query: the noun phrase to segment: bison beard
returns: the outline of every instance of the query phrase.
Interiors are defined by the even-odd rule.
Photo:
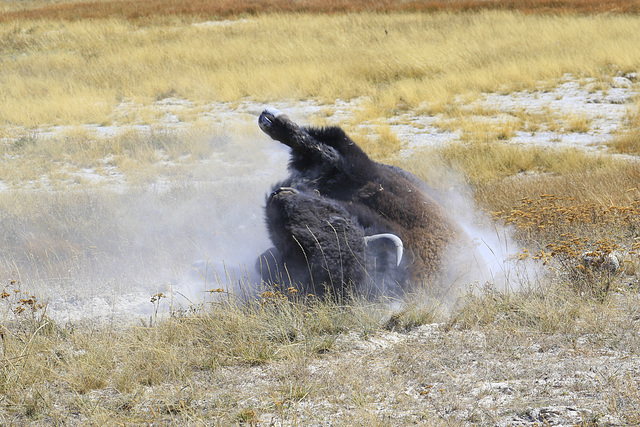
[[[406,254],[398,267],[386,261],[376,267],[374,275],[392,279],[404,290],[413,284],[429,281],[441,272],[447,251],[452,243],[460,239],[463,234],[455,223],[449,220],[441,206],[426,193],[427,186],[415,176],[399,168],[374,162],[339,127],[319,128],[298,126],[282,113],[266,109],[259,118],[259,126],[268,136],[292,148],[289,166],[290,176],[276,187],[296,188],[297,200],[306,199],[302,204],[283,203],[276,190],[267,203],[267,224],[276,253],[277,265],[287,266],[302,283],[335,283],[335,278],[340,276],[342,283],[365,283],[367,277],[366,256],[362,254],[362,246],[356,243],[357,237],[363,240],[364,234],[391,233],[397,235],[403,241]],[[299,252],[300,245],[309,251],[311,245],[300,244],[304,231],[318,241],[336,241],[318,253],[313,253],[314,266],[309,266],[309,256],[304,260]],[[335,237],[344,232],[343,245],[337,245],[342,237]],[[307,273],[305,280],[298,272],[304,269]],[[322,267],[318,269],[316,263],[322,256]],[[384,250],[377,250],[377,256],[383,257]],[[342,219],[333,226],[333,217]],[[304,215],[299,211],[304,206]],[[335,211],[342,211],[337,217]],[[347,270],[340,272],[347,265]]]

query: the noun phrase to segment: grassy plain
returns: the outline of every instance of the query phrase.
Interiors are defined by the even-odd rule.
[[[554,2],[560,14],[526,14],[550,8],[543,2],[501,3],[523,11],[459,11],[480,7],[474,2],[419,3],[448,11],[441,13],[371,13],[399,6],[419,10],[418,3],[286,2],[275,14],[249,8],[217,12],[197,10],[198,2],[162,3],[104,1],[22,4],[0,18],[0,90],[2,94],[0,178],[11,191],[0,192],[2,230],[0,362],[0,419],[4,424],[64,425],[209,425],[308,424],[332,421],[339,425],[429,425],[496,424],[512,415],[531,420],[536,408],[562,405],[579,408],[579,424],[639,424],[637,265],[640,167],[636,162],[571,150],[526,148],[505,144],[514,127],[476,124],[451,108],[451,100],[487,92],[539,89],[540,80],[552,83],[566,73],[609,81],[612,76],[640,70],[639,17],[625,14],[565,14],[565,7],[584,12],[610,3]],[[232,154],[221,157],[215,185],[191,182],[205,175],[199,162],[215,154],[224,141],[211,139],[197,112],[180,118],[193,124],[180,133],[163,124],[152,108],[154,101],[170,98],[187,99],[200,113],[217,101],[328,100],[369,97],[354,117],[376,123],[377,143],[357,135],[378,159],[396,162],[436,185],[438,171],[454,169],[481,208],[513,228],[523,259],[538,258],[551,272],[541,283],[532,281],[516,291],[502,292],[482,283],[449,308],[420,293],[398,309],[365,301],[300,303],[271,292],[255,305],[237,304],[224,293],[204,310],[142,320],[136,325],[50,319],[32,284],[47,288],[73,283],[121,292],[131,284],[114,285],[124,273],[153,258],[159,264],[188,254],[200,234],[220,232],[186,220],[178,225],[166,213],[205,216],[244,215],[221,191],[239,194],[247,190],[224,179],[247,172]],[[467,135],[460,144],[415,153],[409,160],[394,157],[403,144],[384,121],[406,110],[444,114]],[[630,254],[621,275],[583,268],[576,258],[583,250],[609,254],[615,249]],[[103,189],[80,173],[71,192],[63,166],[76,170],[91,168],[101,174],[121,173],[130,189],[125,194]],[[627,130],[611,142],[611,148],[634,156],[639,152],[637,105],[629,114]],[[82,124],[151,125],[152,132],[130,130],[114,137],[97,137]],[[170,190],[155,197],[149,186],[160,174],[171,180]],[[194,25],[215,17],[243,18],[231,25]],[[56,137],[40,135],[49,125],[76,125]],[[139,105],[135,115],[115,113],[116,107],[133,99]],[[562,118],[574,133],[589,127],[580,117]],[[285,6],[327,10],[333,14],[286,13]],[[153,309],[169,304],[168,298],[148,288]],[[528,117],[525,126],[546,125],[558,117]],[[617,2],[618,9],[633,8],[634,2]],[[140,241],[144,229],[153,239]]]
[[[377,14],[303,15],[269,14],[225,24],[199,25],[190,21],[160,19],[139,23],[114,18],[76,21],[40,20],[19,20],[0,23],[0,54],[4,59],[0,74],[0,91],[3,95],[0,124],[28,127],[86,123],[108,124],[116,120],[111,113],[120,102],[131,99],[148,106],[156,100],[174,96],[203,105],[217,101],[233,102],[248,98],[261,102],[277,99],[315,99],[322,101],[368,96],[372,99],[365,116],[384,116],[407,108],[441,112],[455,96],[486,92],[535,88],[539,81],[558,79],[565,73],[602,78],[637,70],[640,47],[637,15],[589,15],[583,16],[527,15],[517,12],[485,11],[471,14]]]
[[[268,0],[257,3],[250,0],[239,0],[231,2],[226,0],[98,0],[94,1],[74,0],[42,0],[14,1],[3,2],[4,9],[15,13],[8,13],[5,19],[45,19],[74,20],[113,17],[139,21],[160,16],[175,16],[200,19],[205,18],[224,18],[269,13],[321,13],[326,14],[372,12],[439,12],[444,11],[461,12],[483,10],[516,10],[527,13],[596,13],[601,12],[624,13],[637,13],[639,9],[636,2],[627,0],[558,0],[553,2],[542,0],[444,0],[395,1],[391,0],[300,0],[293,2],[285,0]]]

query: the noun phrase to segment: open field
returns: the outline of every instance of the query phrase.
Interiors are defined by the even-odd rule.
[[[524,15],[518,12],[486,11],[475,14],[377,14],[303,15],[269,14],[231,21],[190,22],[158,20],[139,24],[117,19],[107,19],[65,22],[53,20],[18,20],[0,24],[0,53],[4,59],[0,74],[0,91],[3,95],[0,124],[20,129],[66,124],[148,123],[158,119],[150,108],[154,101],[170,98],[187,100],[204,110],[209,102],[239,102],[246,99],[267,103],[278,99],[315,100],[324,103],[366,96],[369,100],[363,112],[366,117],[394,115],[405,109],[419,109],[425,113],[443,111],[457,96],[536,89],[540,81],[555,81],[568,72],[574,76],[607,80],[619,73],[635,72],[640,66],[640,18],[635,15],[597,15],[575,16]],[[118,116],[119,107],[132,102],[150,109],[139,116]],[[192,121],[198,115],[178,117],[183,121]]]
[[[201,0],[107,0],[87,1],[41,0],[19,1],[4,1],[3,6],[9,13],[2,19],[47,19],[70,20],[89,19],[113,17],[134,20],[143,20],[154,17],[162,16],[203,19],[224,18],[270,13],[328,13],[393,12],[462,12],[484,10],[515,10],[527,13],[599,13],[603,12],[622,13],[638,13],[640,6],[633,0],[559,0],[554,1],[542,0],[419,0],[415,1],[407,0],[398,1],[386,0],[268,0],[257,2],[249,0],[238,0],[234,1],[222,0],[207,1]]]
[[[638,348],[640,241],[639,20],[636,2],[543,1],[435,2],[131,2],[107,0],[98,2],[17,2],[4,4],[0,18],[0,313],[0,424],[13,425],[607,425],[640,425],[640,355]],[[343,126],[374,158],[406,168],[432,185],[453,217],[464,224],[498,266],[490,279],[456,285],[449,298],[439,300],[422,287],[405,300],[302,301],[271,288],[247,304],[235,299],[257,293],[233,277],[269,245],[261,210],[271,185],[285,175],[288,152],[257,130],[256,117],[265,105],[276,106],[301,123]],[[612,255],[619,268],[608,267]],[[583,253],[596,260],[585,264]]]

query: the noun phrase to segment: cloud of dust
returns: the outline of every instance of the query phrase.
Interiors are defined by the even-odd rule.
[[[173,272],[168,291],[173,297],[172,309],[196,306],[222,298],[233,297],[247,298],[255,293],[260,279],[255,263],[261,253],[271,247],[264,218],[265,198],[274,184],[285,176],[289,154],[288,149],[272,141],[260,132],[256,126],[256,132],[243,135],[233,135],[230,140],[214,157],[200,173],[207,178],[206,191],[201,188],[195,189],[199,194],[199,204],[188,209],[182,209],[196,228],[202,230],[202,234],[192,241],[190,256],[179,270]],[[210,292],[222,288],[224,293]]]
[[[476,204],[471,190],[453,170],[440,170],[436,172],[441,179],[440,190],[431,194],[444,208],[454,221],[461,227],[472,242],[471,248],[451,254],[444,285],[450,289],[448,297],[452,300],[462,292],[475,291],[488,284],[498,291],[516,291],[524,286],[536,283],[540,274],[539,265],[529,259],[521,260],[517,256],[522,249],[513,238],[512,230],[491,220],[486,212],[482,211]]]
[[[244,296],[251,293],[250,287],[237,285],[242,284],[256,285],[260,277],[254,266],[257,255],[271,246],[266,233],[263,216],[265,197],[272,185],[287,176],[286,167],[289,152],[287,148],[263,135],[257,135],[254,139],[260,144],[266,144],[266,151],[273,150],[270,162],[264,162],[265,154],[258,154],[256,160],[263,169],[262,173],[267,179],[249,175],[236,211],[215,219],[216,226],[234,231],[206,250],[207,257],[196,262],[192,267],[188,289],[179,288],[177,293],[187,295],[189,300],[204,291],[219,288]],[[446,302],[454,301],[461,293],[479,288],[488,284],[499,290],[514,291],[526,284],[535,283],[539,273],[537,266],[530,261],[519,261],[515,255],[521,250],[515,242],[509,229],[492,222],[483,211],[475,205],[471,191],[452,170],[441,170],[436,173],[442,180],[437,190],[428,193],[437,200],[468,235],[473,244],[470,249],[450,254],[451,262],[443,280],[442,288],[447,290],[442,297]],[[257,213],[258,217],[244,222],[246,212]]]
[[[59,321],[77,321],[85,319],[135,319],[206,304],[229,294],[209,292],[221,288],[235,296],[248,297],[260,279],[255,263],[260,253],[271,247],[264,219],[265,198],[273,185],[285,177],[289,153],[287,148],[264,135],[255,125],[249,131],[226,130],[212,140],[213,153],[209,158],[193,164],[182,176],[156,177],[153,183],[118,191],[95,188],[82,190],[78,193],[43,194],[35,196],[45,215],[28,219],[15,218],[15,224],[5,221],[3,230],[5,243],[19,235],[24,241],[15,243],[16,251],[1,254],[0,267],[17,275],[23,285],[49,304],[48,315]],[[446,276],[451,289],[464,290],[472,283],[479,285],[490,283],[499,289],[516,289],[525,281],[530,282],[534,269],[513,262],[512,257],[519,249],[513,242],[508,231],[490,223],[473,203],[471,195],[451,172],[447,176],[449,186],[434,195],[476,244],[473,251],[460,255]],[[151,296],[162,292],[166,297],[151,303]]]
[[[86,187],[65,191],[48,190],[28,191],[18,190],[11,204],[29,206],[21,212],[4,213],[0,241],[5,249],[0,254],[0,284],[19,283],[25,293],[36,295],[41,302],[48,302],[47,315],[60,322],[127,320],[148,319],[153,315],[204,303],[212,298],[211,289],[224,288],[234,292],[242,291],[237,286],[247,268],[251,269],[259,254],[270,247],[263,212],[265,197],[272,185],[286,175],[288,149],[268,139],[255,125],[251,130],[227,130],[211,139],[212,154],[209,158],[193,162],[185,169],[177,164],[175,173],[152,177],[152,182],[114,188]],[[194,267],[208,267],[209,276],[198,275]],[[150,298],[159,292],[166,296],[152,303]],[[251,272],[251,281],[259,279]]]

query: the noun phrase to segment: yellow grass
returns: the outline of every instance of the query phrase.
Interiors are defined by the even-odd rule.
[[[627,118],[627,129],[618,135],[609,142],[608,146],[614,150],[614,151],[626,154],[636,155],[640,154],[640,102],[638,99],[635,104],[634,108],[630,109]]]
[[[543,147],[525,147],[518,145],[499,142],[495,140],[491,142],[453,143],[437,149],[429,149],[416,153],[408,160],[404,162],[403,166],[419,175],[426,181],[437,187],[441,181],[438,176],[438,170],[453,170],[466,178],[467,182],[476,189],[493,183],[502,182],[506,178],[525,173],[546,173],[555,176],[568,175],[572,173],[583,173],[606,169],[622,163],[605,156],[587,153],[583,150],[573,148],[569,149],[548,150]]]
[[[110,123],[112,109],[125,98],[145,104],[170,95],[201,103],[216,101],[234,101],[246,98],[267,102],[286,98],[328,101],[365,95],[373,100],[369,115],[385,115],[404,108],[421,106],[435,112],[456,95],[475,92],[532,88],[541,80],[558,78],[568,72],[596,77],[616,70],[631,71],[640,67],[640,19],[636,16],[531,16],[518,13],[493,11],[470,14],[360,14],[323,16],[301,15],[273,15],[252,17],[229,25],[198,25],[166,18],[141,26],[115,19],[73,22],[19,21],[0,25],[1,52],[4,58],[0,74],[3,108],[0,114],[0,123],[28,126],[67,123]]]

